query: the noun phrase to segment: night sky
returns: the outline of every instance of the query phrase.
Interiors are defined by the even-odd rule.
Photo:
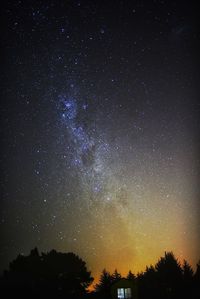
[[[135,1],[6,1],[2,11],[3,24],[2,29],[3,56],[1,74],[3,84],[1,102],[2,125],[1,168],[2,184],[0,217],[1,237],[0,246],[1,270],[8,267],[8,263],[20,253],[28,254],[36,245],[43,252],[53,249],[64,252],[72,251],[84,259],[96,278],[104,267],[112,272],[116,267],[123,275],[130,269],[134,272],[144,270],[146,265],[154,264],[165,251],[172,250],[181,261],[185,257],[194,267],[199,258],[198,182],[199,160],[198,154],[199,112],[199,81],[197,59],[197,44],[199,37],[197,27],[197,9],[192,1],[167,1],[163,0]]]

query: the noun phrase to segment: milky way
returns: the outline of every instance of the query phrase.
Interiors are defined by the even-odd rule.
[[[61,143],[63,148],[64,156],[69,163],[66,167],[71,172],[72,176],[76,176],[77,182],[80,189],[80,196],[84,198],[85,209],[96,208],[95,214],[106,212],[98,209],[106,209],[108,204],[107,202],[117,201],[116,205],[122,209],[124,202],[126,206],[126,199],[120,197],[124,197],[122,189],[126,188],[126,184],[120,183],[113,170],[112,160],[117,158],[113,156],[115,152],[110,144],[106,140],[106,132],[102,133],[95,123],[96,122],[88,122],[88,114],[89,104],[83,103],[72,97],[62,95],[58,97],[59,101],[58,108],[61,121],[61,126],[62,138]]]
[[[124,275],[131,269],[135,272],[143,270],[145,266],[155,262],[165,251],[172,250],[181,261],[185,258],[194,266],[199,258],[198,205],[198,172],[199,160],[197,156],[199,124],[198,86],[196,62],[197,42],[198,38],[196,8],[185,1],[87,1],[68,1],[12,1],[8,1],[3,9],[4,21],[2,40],[5,56],[2,74],[4,78],[2,104],[2,174],[1,229],[2,233],[0,254],[3,268],[19,253],[27,254],[36,245],[42,252],[54,248],[61,251],[72,251],[84,258],[96,279],[103,268],[113,271],[116,267]]]

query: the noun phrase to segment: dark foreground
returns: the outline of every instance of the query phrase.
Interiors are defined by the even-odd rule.
[[[26,256],[19,255],[15,260],[10,263],[9,270],[5,271],[0,279],[1,298],[42,298],[75,299],[123,299],[127,298],[134,299],[176,299],[180,298],[185,299],[200,299],[200,263],[198,263],[195,272],[185,260],[182,266],[175,257],[172,252],[165,253],[165,255],[159,259],[155,266],[146,267],[145,271],[136,275],[130,271],[124,279],[116,269],[112,275],[104,269],[100,277],[99,282],[95,287],[95,291],[89,293],[87,290],[93,281],[90,271],[87,270],[86,263],[78,256],[73,253],[61,253],[54,250],[47,253],[39,253],[36,247]],[[127,284],[130,285],[131,293],[131,297],[126,297],[125,292],[125,288],[127,288]],[[123,291],[124,284],[124,295],[119,295],[120,289]]]

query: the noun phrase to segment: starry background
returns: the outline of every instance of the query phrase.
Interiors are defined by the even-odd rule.
[[[2,10],[2,32],[3,54],[1,75],[2,79],[2,120],[1,173],[2,177],[1,208],[1,271],[19,253],[27,254],[36,245],[41,252],[53,249],[64,251],[73,251],[85,259],[95,278],[104,267],[111,271],[116,268],[124,274],[131,268],[134,272],[144,270],[145,266],[155,262],[167,250],[172,250],[181,261],[185,257],[194,267],[199,258],[198,183],[199,160],[198,155],[198,144],[199,122],[197,45],[198,39],[196,7],[193,2],[156,0],[142,1],[6,1]]]

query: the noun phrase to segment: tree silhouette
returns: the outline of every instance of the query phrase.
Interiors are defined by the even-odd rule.
[[[190,280],[192,280],[194,273],[193,269],[192,268],[186,260],[184,260],[182,268],[183,270],[183,277],[185,281]]]
[[[159,296],[164,299],[165,298],[178,298],[182,292],[182,271],[180,263],[179,263],[172,252],[165,252],[165,256],[160,258],[160,259],[155,266],[155,267],[157,274],[158,283],[159,289]]]
[[[93,280],[91,273],[87,271],[85,262],[79,257],[73,253],[61,253],[54,250],[40,255],[37,248],[34,248],[28,256],[18,255],[16,259],[11,262],[9,266],[9,270],[4,272],[3,276],[0,279],[0,289],[5,293],[3,298],[9,298],[18,296],[21,298],[38,298],[83,299],[111,299],[111,286],[122,278],[120,273],[116,269],[112,275],[105,268],[100,275],[99,283],[95,285],[95,292],[87,293],[87,288]],[[185,260],[181,266],[179,262],[172,252],[165,252],[165,255],[159,259],[155,266],[151,265],[146,267],[145,271],[140,273],[135,276],[130,270],[126,278],[134,282],[137,288],[140,299],[173,299],[177,298],[188,299],[200,299],[200,261],[198,262],[195,274],[189,263]]]
[[[129,270],[129,271],[126,278],[129,280],[134,281],[136,280],[136,277],[134,273],[133,274],[131,270]]]
[[[158,289],[158,279],[156,270],[152,265],[148,267],[147,266],[145,272],[143,273],[138,274],[137,278],[139,289],[139,298],[159,298]]]
[[[194,275],[194,289],[195,299],[200,298],[200,260],[197,264],[196,271]]]
[[[183,270],[183,292],[184,298],[191,298],[192,295],[191,292],[193,289],[194,282],[193,279],[194,274],[193,270],[189,264],[186,260],[184,260],[182,268]]]
[[[110,290],[113,280],[113,278],[111,274],[105,269],[104,268],[100,276],[99,283],[95,285],[95,291],[101,295],[103,299],[108,299],[112,296],[110,294]]]
[[[15,260],[10,263],[9,270],[4,273],[3,282],[4,291],[13,290],[15,294],[22,296],[29,297],[38,295],[49,296],[53,296],[56,298],[62,298],[68,296],[71,298],[82,298],[86,293],[86,288],[90,285],[93,280],[91,273],[87,271],[86,265],[83,260],[73,253],[61,253],[53,250],[48,253],[42,253],[40,256],[37,247],[31,251],[30,256],[25,256],[19,255]]]
[[[112,283],[119,281],[121,279],[121,275],[117,270],[116,268],[114,272],[112,275]]]
[[[139,298],[145,299],[146,298],[166,299],[183,298],[199,298],[194,296],[197,292],[199,283],[196,283],[196,291],[194,285],[194,278],[195,276],[191,267],[185,260],[182,267],[172,252],[167,252],[164,256],[159,259],[155,266],[146,267],[146,271],[137,275],[137,280],[139,291]],[[198,272],[197,275],[198,278]]]

